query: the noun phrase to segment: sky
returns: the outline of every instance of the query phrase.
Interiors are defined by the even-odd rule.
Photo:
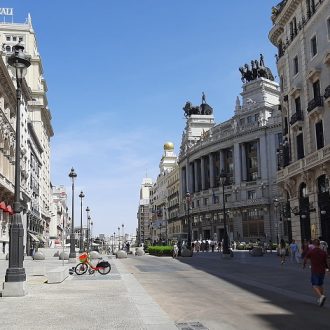
[[[203,91],[207,102],[213,107],[216,122],[220,123],[233,116],[236,98],[241,92],[242,84],[238,68],[264,54],[265,64],[277,75],[274,57],[276,50],[267,38],[271,25],[271,8],[279,1],[267,0],[122,0],[65,0],[48,1],[40,0],[1,1],[1,7],[14,8],[14,23],[24,22],[30,12],[42,60],[45,78],[48,86],[48,98],[55,136],[51,139],[51,178],[53,186],[64,185],[68,193],[68,206],[71,207],[71,183],[68,175],[72,166],[78,175],[75,184],[75,225],[80,224],[80,191],[84,191],[83,209],[89,206],[94,224],[93,234],[112,234],[124,223],[126,233],[136,233],[140,185],[146,174],[154,180],[159,172],[159,162],[163,153],[163,144],[167,141],[172,141],[178,155],[185,122],[182,109],[187,100],[198,106]],[[84,212],[84,225],[87,220]]]

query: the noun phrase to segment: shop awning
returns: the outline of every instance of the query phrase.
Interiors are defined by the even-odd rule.
[[[37,238],[38,237],[33,234],[29,232],[28,234],[29,234],[32,239],[36,242],[39,242],[39,239]]]

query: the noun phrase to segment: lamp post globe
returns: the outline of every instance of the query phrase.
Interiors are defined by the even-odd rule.
[[[9,260],[8,267],[6,271],[4,287],[2,294],[4,296],[23,296],[27,293],[25,289],[26,275],[23,265],[24,253],[23,236],[24,238],[24,230],[21,217],[20,188],[21,175],[20,168],[20,155],[21,151],[20,144],[20,121],[21,113],[20,111],[23,79],[27,69],[31,64],[28,56],[24,52],[24,47],[19,43],[13,47],[13,54],[8,59],[9,66],[13,68],[15,79],[16,77],[16,113],[15,152],[15,182],[14,197],[13,212],[9,232]]]
[[[225,185],[227,181],[228,177],[223,168],[220,173],[219,180],[220,178],[220,184],[222,185],[223,191],[223,214],[224,226],[223,251],[223,255],[230,255],[229,241],[227,229],[226,213],[225,202]]]
[[[185,199],[186,199],[187,215],[188,230],[187,241],[187,247],[190,251],[191,247],[191,239],[192,229],[190,217],[190,210],[191,196],[189,192],[186,192]]]
[[[75,262],[76,256],[75,247],[75,243],[74,224],[74,182],[77,175],[74,170],[74,168],[72,168],[69,174],[70,179],[71,177],[72,183],[72,216],[70,240],[70,246],[69,261],[74,262]]]
[[[79,252],[81,253],[84,251],[84,247],[83,230],[83,213],[82,209],[83,203],[83,199],[85,196],[82,190],[79,195],[79,196],[81,200],[81,215],[80,232],[80,248]]]

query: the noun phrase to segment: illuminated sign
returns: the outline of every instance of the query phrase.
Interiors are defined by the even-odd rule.
[[[13,8],[0,8],[0,15],[13,16]]]

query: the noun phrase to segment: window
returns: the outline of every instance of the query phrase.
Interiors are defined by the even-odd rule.
[[[204,205],[208,205],[208,198],[204,198]]]
[[[15,36],[13,36],[13,41],[17,41],[17,37]]]
[[[298,58],[296,55],[293,60],[294,71],[294,75],[296,75],[299,71],[299,67]]]
[[[246,180],[249,181],[253,181],[257,179],[258,175],[258,154],[257,150],[258,148],[257,143],[258,142],[254,141],[253,142],[249,142],[245,144],[246,158],[247,177]]]
[[[256,210],[246,210],[246,212],[243,212],[242,218],[243,232],[243,236],[246,237],[257,237],[264,236],[264,219],[262,210],[254,209]]]
[[[303,139],[303,135],[302,133],[296,136],[298,137],[296,137],[297,143],[297,158],[298,160],[304,158],[304,148]]]
[[[311,52],[313,58],[317,53],[317,40],[315,35],[311,40]]]
[[[19,37],[19,42],[23,42],[23,37]]]
[[[317,149],[318,150],[324,147],[324,141],[323,128],[323,124],[321,120],[320,122],[316,123],[315,126],[316,139]]]
[[[320,99],[320,84],[319,80],[318,80],[314,82],[313,85],[313,92],[314,100],[318,99],[319,97]]]
[[[327,20],[327,30],[328,38],[330,41],[330,16]]]
[[[10,36],[6,36],[6,40],[9,41],[11,40],[11,37]]]
[[[256,199],[256,192],[255,190],[251,190],[247,192],[247,197],[249,200]]]
[[[295,98],[295,107],[296,113],[301,113],[301,102],[300,97],[296,97],[298,98]]]
[[[225,194],[225,202],[230,202],[231,200],[231,194]]]

